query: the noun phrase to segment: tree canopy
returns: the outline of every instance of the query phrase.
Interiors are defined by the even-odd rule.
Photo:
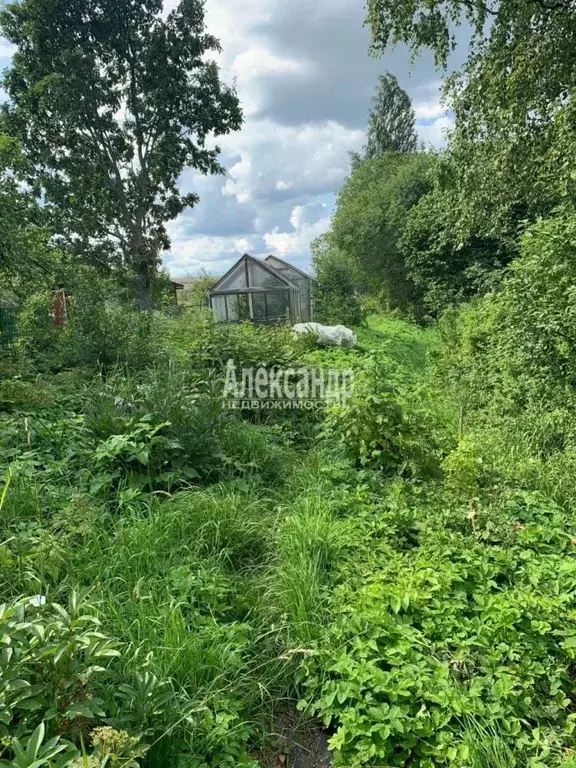
[[[221,172],[218,147],[209,144],[208,139],[238,129],[243,119],[235,91],[221,82],[217,65],[206,55],[219,50],[219,42],[205,30],[203,0],[183,0],[165,17],[161,0],[23,0],[9,3],[0,14],[0,30],[18,48],[3,81],[10,100],[3,108],[6,131],[20,140],[32,170],[28,177],[38,195],[42,194],[55,226],[72,252],[101,266],[119,265],[130,270],[137,280],[142,306],[146,306],[162,250],[170,246],[165,224],[198,201],[197,194],[183,194],[177,184],[184,167],[190,166],[205,174]]]
[[[380,76],[376,94],[373,100],[373,105],[368,117],[367,142],[365,149],[365,158],[375,158],[386,152],[410,153],[417,150],[417,137],[415,129],[415,114],[409,96],[400,86],[396,77],[390,73]]]
[[[0,134],[0,290],[8,289],[16,294],[28,292],[35,286],[50,283],[58,259],[56,251],[50,244],[51,233],[46,221],[45,213],[32,193],[20,184],[20,174],[24,171],[26,164],[18,144],[13,138]]]
[[[339,194],[330,237],[335,247],[346,253],[355,265],[359,282],[384,294],[385,301],[391,308],[406,309],[418,303],[418,290],[407,273],[403,255],[399,250],[398,244],[410,210],[431,188],[431,170],[435,163],[434,155],[422,154],[405,155],[398,153],[387,153],[377,158],[365,161],[353,169],[352,173]]]
[[[547,215],[573,190],[572,163],[574,142],[566,137],[573,136],[574,116],[572,95],[576,79],[572,56],[576,46],[576,3],[570,0],[410,0],[400,3],[393,0],[368,0],[368,22],[372,30],[374,51],[381,52],[390,44],[401,41],[411,46],[414,53],[424,47],[432,49],[439,64],[445,65],[450,51],[456,43],[455,30],[457,25],[467,23],[473,30],[468,59],[462,71],[447,78],[445,93],[447,102],[455,114],[455,130],[450,144],[461,221],[465,227],[472,228],[479,217],[491,237],[512,221],[535,220],[538,216]]]

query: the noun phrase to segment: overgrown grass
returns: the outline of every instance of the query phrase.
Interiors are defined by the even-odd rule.
[[[572,743],[574,558],[573,423],[569,410],[547,411],[539,406],[507,415],[481,405],[482,397],[467,397],[476,407],[462,414],[459,405],[472,380],[447,377],[448,352],[435,330],[422,330],[395,318],[373,317],[358,332],[360,345],[354,350],[317,350],[292,342],[283,330],[215,329],[205,318],[191,320],[212,350],[190,343],[191,325],[170,319],[172,363],[140,369],[111,368],[97,376],[87,372],[10,379],[23,384],[5,384],[0,453],[3,489],[0,513],[0,587],[14,612],[24,610],[28,624],[0,624],[14,649],[3,680],[38,680],[39,700],[20,709],[18,687],[7,684],[0,735],[27,738],[52,706],[46,732],[97,755],[96,725],[109,725],[107,749],[118,765],[142,764],[151,768],[256,768],[256,755],[274,752],[279,721],[301,709],[305,718],[320,718],[329,730],[336,765],[493,768],[566,766]],[[229,356],[275,365],[304,363],[356,370],[359,389],[350,405],[313,418],[282,415],[261,422],[248,414],[225,413],[218,401],[222,361]],[[55,628],[52,602],[65,606],[84,591],[63,667],[54,641],[31,653],[28,643],[63,635],[65,624]],[[98,632],[115,650],[93,669],[82,628],[83,612],[100,620]],[[34,600],[22,609],[14,601],[23,594]]]

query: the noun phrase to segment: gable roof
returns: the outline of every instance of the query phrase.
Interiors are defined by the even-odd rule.
[[[221,284],[244,262],[248,262],[252,263],[258,267],[262,268],[288,288],[297,288],[289,280],[277,271],[269,264],[265,261],[254,258],[248,254],[244,254],[218,281],[212,288],[209,295],[220,292],[217,290]],[[260,290],[268,290],[263,288]],[[246,290],[250,290],[248,287]]]
[[[266,257],[265,261],[267,264],[269,259],[273,259],[279,262],[289,268],[293,270],[302,276],[310,280],[315,280],[312,276],[300,269],[294,265],[272,254]]]

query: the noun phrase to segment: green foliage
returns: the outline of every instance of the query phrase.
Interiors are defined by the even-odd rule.
[[[186,279],[187,286],[183,296],[183,300],[185,304],[193,309],[206,308],[209,304],[209,292],[217,282],[219,278],[204,270],[198,277]]]
[[[571,402],[576,365],[574,360],[573,299],[576,276],[573,269],[573,245],[575,218],[569,211],[563,211],[553,218],[542,221],[529,227],[521,239],[520,254],[504,274],[497,292],[445,318],[442,327],[446,342],[444,349],[444,375],[451,378],[455,389],[460,388],[471,407],[485,406],[508,411],[547,400],[550,408]]]
[[[280,485],[288,475],[292,467],[293,456],[286,444],[286,439],[280,428],[255,425],[230,421],[219,437],[220,457],[224,465],[224,475],[239,476],[259,480],[266,485],[275,486]]]
[[[286,648],[298,647],[307,649],[318,636],[329,615],[326,610],[328,597],[329,573],[335,564],[346,540],[347,523],[336,520],[328,502],[315,489],[298,497],[290,507],[278,529],[275,547],[277,564],[270,578],[268,595],[272,611],[272,621],[282,626],[281,638]]]
[[[40,366],[50,369],[58,369],[84,365],[110,367],[122,362],[139,369],[151,362],[155,356],[151,334],[152,319],[148,313],[141,313],[131,304],[129,298],[116,281],[101,279],[94,268],[82,268],[68,274],[65,283],[68,297],[67,320],[63,328],[55,327],[53,315],[54,293],[49,291],[33,294],[25,301],[19,315],[19,328],[20,340],[26,353],[32,356]]]
[[[463,0],[450,0],[446,3],[430,7],[422,0],[409,0],[400,5],[391,0],[369,0],[367,7],[367,22],[371,28],[374,51],[383,52],[389,45],[403,42],[411,46],[414,54],[422,47],[428,47],[433,50],[437,64],[446,64],[448,55],[455,44],[455,27],[465,21],[471,24],[477,35],[481,34],[490,15],[489,6],[482,0],[474,0],[470,2]],[[507,0],[502,4],[505,9],[518,9],[521,4],[519,0]],[[502,13],[502,17],[505,23],[509,14]]]
[[[223,419],[221,396],[217,382],[195,380],[190,373],[170,363],[128,376],[121,368],[108,378],[99,377],[83,394],[86,427],[99,442],[93,457],[99,470],[110,483],[123,482],[134,488],[149,486],[171,488],[181,483],[191,482],[206,477],[220,464],[218,436]]]
[[[22,185],[22,178],[28,169],[17,140],[0,132],[0,291],[8,290],[12,295],[23,296],[29,294],[32,288],[40,289],[49,285],[58,263],[58,253],[50,245],[50,232],[43,210],[29,190]]]
[[[477,294],[484,294],[492,289],[501,271],[515,253],[516,224],[512,222],[508,230],[500,230],[498,236],[488,234],[484,221],[466,224],[461,221],[461,209],[453,180],[449,183],[441,181],[438,173],[434,180],[434,188],[420,199],[410,211],[398,246],[403,256],[408,274],[423,296],[423,303],[429,312],[438,313]]]
[[[358,466],[379,470],[385,473],[408,472],[417,475],[435,471],[441,455],[440,435],[434,432],[434,423],[422,402],[418,403],[417,393],[413,390],[407,390],[391,367],[375,356],[365,362],[363,372],[356,376],[354,392],[351,398],[341,405],[333,406],[324,425],[324,437],[329,444],[337,444]]]
[[[354,326],[359,325],[362,320],[362,312],[355,284],[353,270],[345,254],[332,247],[327,238],[320,238],[312,244],[313,254],[313,265],[316,279],[314,299],[315,303],[315,314],[319,320],[329,325],[339,325]]]
[[[13,752],[14,760],[3,764],[24,768],[36,765],[49,765],[49,758],[67,749],[69,758],[71,745],[54,738],[43,745],[45,731],[77,740],[94,722],[105,717],[102,700],[98,697],[95,678],[104,673],[111,659],[120,655],[117,645],[103,634],[93,608],[88,605],[84,596],[72,593],[67,609],[56,603],[48,605],[45,597],[22,598],[4,605],[0,611],[0,623],[2,634],[0,731],[6,753]],[[59,765],[70,764],[60,761]]]
[[[57,394],[57,389],[49,384],[38,380],[33,382],[18,378],[0,379],[0,406],[2,410],[33,411],[48,409],[55,405]]]
[[[269,750],[276,762],[278,721],[297,706],[326,723],[336,764],[469,768],[569,768],[574,735],[572,710],[574,653],[576,424],[570,393],[571,360],[556,331],[570,331],[571,218],[567,215],[532,227],[498,292],[445,315],[437,330],[411,325],[393,316],[366,317],[354,349],[307,349],[292,340],[288,329],[216,325],[199,311],[152,318],[155,365],[106,367],[99,376],[85,369],[40,375],[24,361],[5,365],[0,397],[0,589],[8,602],[3,615],[0,690],[3,764],[15,767],[100,768],[105,765],[159,768],[256,768],[255,754]],[[302,430],[285,418],[273,427],[253,415],[222,410],[222,370],[231,357],[238,366],[322,366],[355,371],[356,390],[347,403],[312,417],[302,413]],[[90,587],[90,603],[73,610],[61,607]],[[547,353],[554,357],[558,376],[544,366]],[[94,332],[88,323],[78,328],[78,340]],[[516,376],[518,355],[528,371]],[[520,320],[526,320],[526,346],[521,337]]]
[[[555,389],[571,391],[576,380],[576,317],[574,307],[576,291],[575,251],[576,217],[569,212],[534,225],[528,229],[522,239],[520,256],[512,265],[508,276],[496,301],[497,321],[499,328],[497,341],[501,356],[506,362],[510,375],[518,380],[519,387],[549,394]]]
[[[71,4],[65,0],[57,0],[49,6],[37,0],[6,4],[0,17],[1,32],[19,49],[3,80],[10,97],[3,110],[9,133],[21,139],[35,191],[43,193],[59,233],[74,253],[108,268],[112,264],[129,268],[137,279],[142,305],[147,308],[161,250],[170,246],[165,224],[198,201],[196,194],[182,195],[177,185],[184,167],[193,167],[203,173],[219,173],[218,148],[206,148],[207,137],[226,134],[240,127],[242,117],[235,91],[221,83],[217,66],[205,55],[219,50],[219,42],[205,31],[203,3],[198,0],[183,0],[164,16],[161,1],[148,0],[135,6],[125,0],[87,0]]]
[[[330,243],[337,249],[343,252],[355,266],[357,274],[362,276],[364,284],[383,294],[383,299],[390,308],[408,312],[419,313],[420,293],[407,273],[403,256],[399,249],[398,244],[410,210],[430,189],[430,173],[435,163],[434,156],[422,154],[407,155],[387,153],[373,160],[367,160],[356,167],[340,192],[330,234]]]
[[[190,313],[183,333],[179,334],[177,343],[180,348],[185,347],[193,366],[202,369],[211,368],[223,372],[229,360],[233,360],[237,367],[261,367],[288,366],[294,359],[294,350],[290,328],[286,326],[269,327],[248,323],[227,325],[215,322],[211,315],[200,316]]]
[[[483,507],[473,519],[463,510],[442,510],[442,498],[427,497],[423,507],[417,494],[396,500],[393,495],[376,517],[370,512],[357,521],[358,532],[350,544],[350,555],[331,606],[336,620],[318,641],[318,654],[307,663],[306,694],[301,706],[308,706],[336,730],[330,744],[337,750],[336,765],[360,766],[368,764],[405,765],[407,761],[424,768],[449,764],[453,766],[492,765],[491,761],[477,763],[484,748],[479,738],[471,739],[466,725],[471,717],[499,734],[501,753],[513,753],[520,765],[556,765],[564,742],[570,739],[575,719],[567,707],[571,693],[570,669],[573,639],[568,617],[574,584],[571,519],[557,506],[529,494],[512,496],[495,508]],[[409,539],[397,535],[407,518],[412,522]],[[358,545],[366,552],[359,557]]]
[[[368,116],[367,139],[367,144],[365,148],[365,159],[378,157],[388,152],[405,153],[411,153],[416,151],[418,142],[415,127],[415,115],[409,96],[400,86],[396,77],[390,73],[380,76],[372,108]]]
[[[422,48],[431,48],[438,63],[446,66],[459,24],[467,25],[474,30],[463,69],[447,78],[444,89],[445,100],[455,117],[441,179],[437,180],[433,194],[425,197],[411,217],[402,242],[410,276],[424,293],[427,307],[435,312],[493,286],[493,273],[505,266],[518,252],[518,236],[526,225],[550,216],[559,205],[570,204],[574,196],[574,91],[575,9],[571,3],[536,0],[502,0],[492,3],[481,0],[452,0],[442,3],[412,0],[400,4],[389,0],[369,0],[367,14],[375,51],[381,52],[389,45],[403,41],[416,53]]]
[[[459,501],[466,502],[476,497],[479,492],[479,483],[483,477],[484,471],[482,452],[472,437],[467,436],[459,442],[458,446],[443,460],[442,467],[445,473],[445,484],[447,489],[453,493]]]

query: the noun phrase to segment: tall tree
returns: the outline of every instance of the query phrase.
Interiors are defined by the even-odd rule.
[[[431,174],[436,162],[435,155],[418,153],[407,155],[389,153],[376,158],[366,160],[354,169],[339,194],[329,237],[330,244],[345,254],[356,269],[357,274],[364,287],[371,288],[382,295],[389,308],[418,314],[421,294],[407,272],[403,255],[398,245],[410,211],[431,188]]]
[[[207,145],[207,139],[240,128],[242,118],[236,92],[221,82],[217,65],[205,55],[220,48],[218,41],[205,30],[203,0],[183,0],[167,15],[163,14],[163,0],[19,0],[8,4],[0,14],[0,30],[18,48],[3,81],[11,101],[3,108],[8,132],[20,139],[35,173],[30,177],[38,194],[43,194],[62,235],[73,252],[102,265],[120,264],[136,275],[142,308],[147,306],[161,251],[170,245],[165,224],[199,201],[195,194],[182,194],[177,184],[183,169],[190,166],[205,174],[221,172],[218,147]]]
[[[416,151],[418,142],[415,127],[415,114],[409,97],[399,84],[397,79],[391,72],[380,76],[372,107],[368,117],[367,136],[367,143],[365,149],[365,158],[375,158],[387,152],[412,153]]]
[[[58,262],[58,253],[51,243],[51,232],[47,225],[45,212],[31,191],[25,188],[21,182],[21,174],[27,166],[17,141],[11,137],[0,135],[0,292],[7,290],[18,295],[28,295],[37,286],[50,285]]]

